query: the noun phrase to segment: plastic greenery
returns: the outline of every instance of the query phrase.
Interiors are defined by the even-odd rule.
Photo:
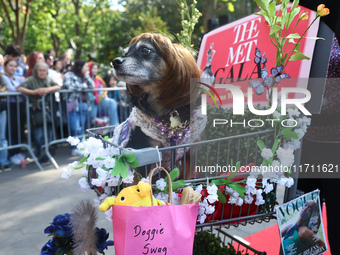
[[[216,236],[213,234],[206,231],[202,231],[204,232],[196,233],[195,235],[193,253],[193,255],[244,255],[248,255],[248,253],[243,253],[240,251],[236,251],[234,247],[229,243],[228,242],[228,246],[225,246],[223,242],[222,244],[221,238]]]
[[[323,5],[319,5],[316,16],[306,29],[301,35],[295,32],[295,29],[300,22],[303,22],[308,19],[308,13],[301,11],[299,6],[298,8],[299,0],[294,0],[291,7],[290,11],[288,11],[288,6],[289,0],[282,0],[282,3],[277,12],[276,7],[276,1],[270,0],[254,0],[261,10],[259,14],[261,16],[267,21],[270,28],[270,32],[269,35],[272,43],[276,48],[276,66],[283,65],[283,69],[286,67],[289,61],[293,61],[306,59],[309,60],[310,58],[304,55],[300,50],[300,41],[305,38],[310,39],[324,39],[317,37],[305,37],[306,33],[312,25],[318,18],[329,14],[329,9]],[[287,46],[292,43],[294,47],[291,51],[287,51]],[[298,21],[293,22],[294,18],[298,15]],[[293,28],[291,33],[287,34],[288,29]]]
[[[189,7],[186,1],[187,0],[176,0],[179,5],[180,5],[181,9],[182,26],[183,28],[180,34],[177,34],[178,38],[182,45],[192,49],[193,45],[191,43],[192,35],[194,28],[197,23],[200,16],[202,16],[202,15],[196,7],[198,1],[194,0],[193,2],[190,6],[190,9]]]

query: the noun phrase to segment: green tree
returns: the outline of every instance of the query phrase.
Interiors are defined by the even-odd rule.
[[[20,0],[12,1],[0,0],[0,17],[3,17],[4,21],[4,25],[10,27],[10,33],[14,43],[23,47],[26,35],[26,32],[28,25],[30,14],[31,4],[32,0]],[[5,48],[3,41],[0,41],[0,47]]]

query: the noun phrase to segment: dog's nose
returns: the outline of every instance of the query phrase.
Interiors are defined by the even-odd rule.
[[[115,58],[111,63],[111,65],[115,68],[116,68],[124,62],[124,60],[122,58],[118,57],[119,58]]]

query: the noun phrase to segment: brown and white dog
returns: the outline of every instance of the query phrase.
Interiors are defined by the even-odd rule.
[[[148,147],[168,147],[172,145],[186,144],[198,139],[200,134],[205,127],[206,119],[197,108],[200,102],[199,99],[200,91],[197,86],[191,86],[189,81],[193,78],[200,79],[201,72],[189,50],[179,44],[173,42],[167,37],[159,34],[149,33],[144,33],[132,39],[129,45],[125,50],[125,55],[114,59],[112,62],[115,76],[120,80],[126,82],[128,94],[133,105],[135,106],[129,118],[115,130],[116,142],[121,146],[137,149]],[[176,156],[176,162],[185,154],[184,150]],[[170,160],[165,158],[163,153],[163,161]]]

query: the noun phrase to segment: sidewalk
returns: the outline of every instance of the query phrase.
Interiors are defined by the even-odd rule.
[[[45,229],[57,214],[63,214],[72,211],[73,207],[82,199],[88,199],[92,200],[97,197],[93,191],[82,192],[78,184],[80,172],[73,176],[67,180],[60,178],[62,171],[61,169],[76,160],[80,160],[80,156],[72,157],[71,152],[67,144],[59,146],[54,157],[61,168],[55,169],[51,162],[44,166],[45,171],[39,171],[34,162],[28,163],[25,169],[18,166],[14,166],[11,171],[0,173],[0,191],[1,195],[0,202],[0,255],[30,255],[39,254],[42,247],[50,238],[44,232]],[[231,235],[236,235],[244,238],[263,229],[275,224],[275,219],[268,223],[264,223],[235,228],[231,227],[228,231]],[[110,240],[113,236],[111,223],[106,219],[105,214],[98,212],[98,220],[97,227],[106,229],[110,234]],[[104,252],[107,254],[114,254],[114,248],[110,247]]]

